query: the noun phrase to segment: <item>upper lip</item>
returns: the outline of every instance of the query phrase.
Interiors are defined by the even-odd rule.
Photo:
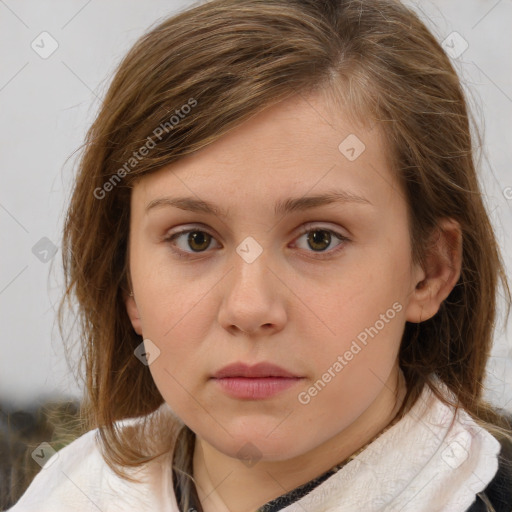
[[[213,378],[240,377],[252,378],[271,377],[280,377],[297,378],[298,376],[274,364],[266,362],[261,362],[252,366],[241,362],[235,362],[224,367],[213,375]]]

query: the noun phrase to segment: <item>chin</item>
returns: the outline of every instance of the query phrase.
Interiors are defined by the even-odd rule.
[[[299,455],[305,451],[307,451],[307,447],[301,447],[297,442],[297,438],[290,436],[277,437],[267,434],[276,426],[275,422],[271,428],[261,428],[241,429],[234,432],[234,428],[226,429],[232,434],[231,436],[222,429],[221,438],[213,437],[211,431],[203,437],[199,434],[206,442],[225,455],[245,463],[247,467],[251,467],[261,460],[270,461],[277,461],[286,460]]]

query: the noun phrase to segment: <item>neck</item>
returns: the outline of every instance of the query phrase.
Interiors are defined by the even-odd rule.
[[[355,422],[324,443],[310,451],[292,459],[276,461],[261,460],[253,467],[243,467],[238,460],[224,454],[199,437],[196,438],[193,460],[193,470],[197,490],[204,512],[252,512],[266,503],[315,478],[347,459],[370,442],[392,422],[402,404],[406,391],[405,380],[397,365],[382,390],[375,400]]]

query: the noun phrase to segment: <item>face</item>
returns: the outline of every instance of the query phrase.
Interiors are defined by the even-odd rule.
[[[171,408],[198,436],[225,454],[235,457],[242,446],[251,441],[266,460],[283,460],[313,449],[352,424],[380,393],[397,360],[399,346],[415,285],[425,276],[412,264],[406,202],[390,167],[381,132],[352,124],[321,95],[291,98],[255,116],[209,146],[143,178],[132,190],[129,253],[133,298],[127,299],[127,309],[135,330],[160,351],[149,367],[157,388]],[[235,361],[250,365],[269,361],[291,373],[296,379],[270,379],[250,388],[247,378],[229,380],[241,395],[233,395],[213,374]],[[192,201],[171,202],[186,197],[213,205],[214,213],[192,206]],[[331,201],[307,198],[330,194]],[[243,395],[257,388],[262,394]]]

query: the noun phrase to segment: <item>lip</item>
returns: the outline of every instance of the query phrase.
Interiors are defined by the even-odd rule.
[[[241,362],[235,362],[224,367],[212,376],[216,379],[237,377],[250,378],[266,378],[270,377],[293,378],[299,378],[300,376],[294,374],[274,364],[267,362],[261,362],[251,366]]]
[[[251,366],[238,362],[229,365],[216,372],[212,378],[220,387],[224,392],[237,399],[247,399],[251,400],[264,399],[268,398],[293,386],[303,379],[278,366],[271,363],[264,362]]]

